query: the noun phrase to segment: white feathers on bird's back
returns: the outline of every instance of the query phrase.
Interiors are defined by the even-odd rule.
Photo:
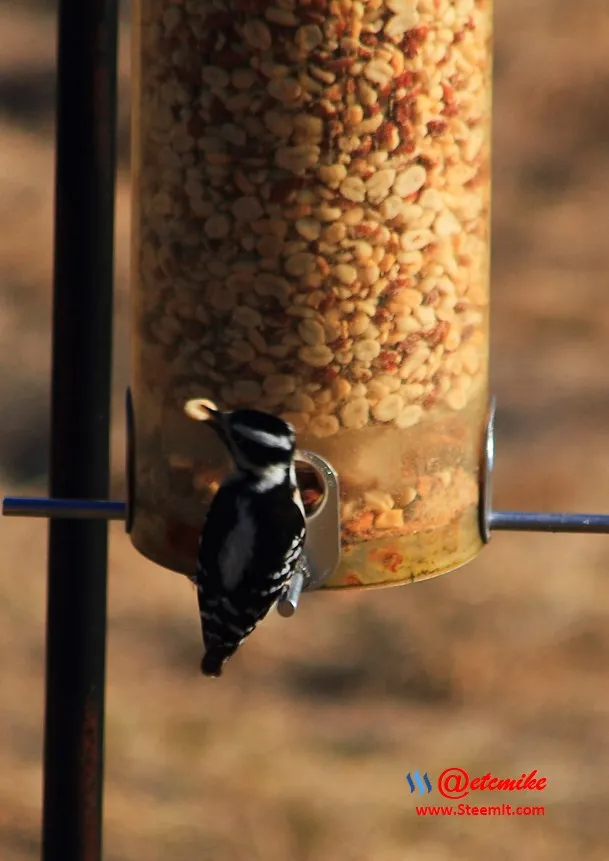
[[[288,469],[287,465],[283,464],[274,464],[261,471],[257,480],[253,485],[254,490],[258,493],[264,493],[282,485],[285,483]]]

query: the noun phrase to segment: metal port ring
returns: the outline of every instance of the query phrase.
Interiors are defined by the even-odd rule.
[[[285,617],[292,616],[296,610],[301,592],[316,590],[334,572],[340,560],[340,504],[339,481],[337,473],[324,458],[308,450],[297,450],[294,461],[304,463],[313,468],[323,484],[323,495],[319,507],[307,517],[307,535],[301,563],[292,577],[287,591],[278,602],[278,612]]]
[[[303,462],[312,467],[321,479],[324,492],[320,505],[307,519],[307,535],[304,552],[310,569],[309,576],[304,587],[305,591],[316,588],[337,568],[340,558],[340,507],[338,475],[325,459],[313,452],[305,450],[297,450],[295,457],[296,462]]]

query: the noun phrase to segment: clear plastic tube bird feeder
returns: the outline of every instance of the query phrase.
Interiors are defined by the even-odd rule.
[[[296,427],[299,448],[317,454],[335,469],[340,485],[340,563],[323,585],[331,587],[380,586],[443,573],[468,561],[481,549],[479,475],[487,411],[491,0],[219,0],[137,0],[134,27],[133,407],[135,440],[132,540],[141,553],[163,566],[188,574],[194,569],[197,539],[209,500],[228,467],[225,453],[209,431],[187,417],[183,406],[191,398],[209,398],[221,408],[253,407],[280,415]],[[325,491],[323,478],[302,461],[298,471],[306,501],[313,505]]]

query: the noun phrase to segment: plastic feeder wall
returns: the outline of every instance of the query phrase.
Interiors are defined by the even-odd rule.
[[[208,429],[184,416],[183,405],[192,397],[210,398],[224,410],[244,406],[278,413],[296,426],[299,447],[319,453],[340,476],[342,562],[325,585],[332,587],[382,586],[442,573],[469,561],[482,547],[478,522],[480,456],[488,402],[488,313],[491,43],[491,0],[185,0],[137,0],[134,27],[133,165],[134,169],[133,394],[135,426],[134,544],[146,557],[177,572],[193,572],[199,530],[215,487],[228,468],[227,456]]]

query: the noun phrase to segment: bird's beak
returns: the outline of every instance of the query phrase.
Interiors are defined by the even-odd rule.
[[[219,418],[219,412],[215,404],[210,400],[200,399],[191,399],[185,403],[184,410],[187,415],[194,420],[208,422],[213,425]]]
[[[207,423],[220,437],[224,442],[226,439],[225,415],[219,411],[214,403],[206,399],[191,399],[185,404],[184,409],[185,413],[194,420]]]

